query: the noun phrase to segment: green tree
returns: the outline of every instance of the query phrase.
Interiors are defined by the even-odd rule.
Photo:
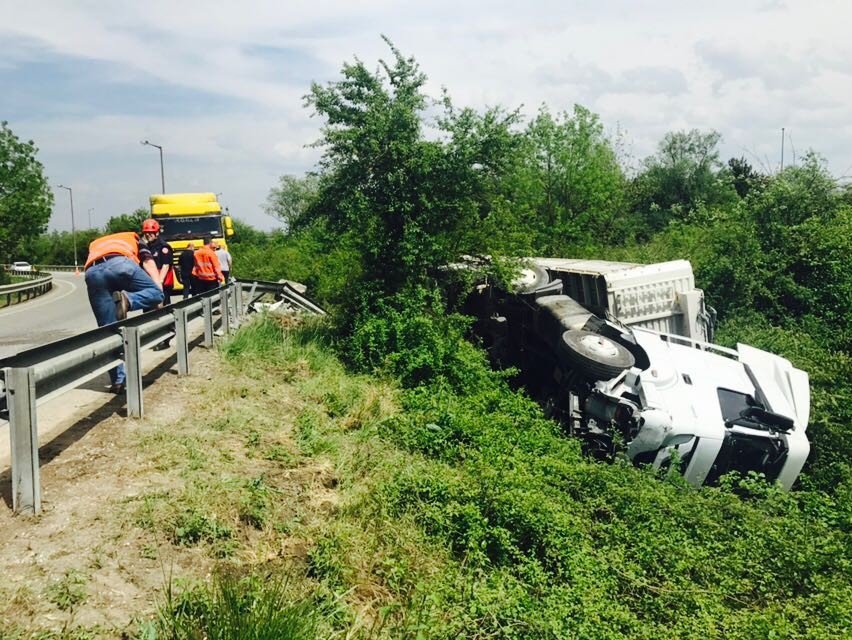
[[[759,301],[761,309],[775,320],[812,315],[818,316],[837,330],[844,329],[851,313],[852,271],[849,267],[852,250],[849,208],[822,158],[812,152],[807,154],[800,165],[789,167],[769,181],[765,189],[747,200],[749,214],[754,222],[755,231],[768,272],[766,288],[773,293]]]
[[[71,231],[53,231],[42,235],[32,241],[30,250],[34,263],[38,265],[74,265],[74,243]],[[82,263],[86,258],[88,245],[101,234],[99,230],[86,229],[76,231],[76,240],[78,259]]]
[[[727,165],[727,169],[731,176],[733,186],[740,198],[745,198],[752,190],[762,188],[766,185],[767,179],[765,175],[759,174],[743,156],[739,158],[729,158]]]
[[[19,258],[27,259],[26,250],[32,240],[44,232],[50,217],[53,203],[53,196],[44,173],[43,165],[37,159],[38,150],[32,141],[22,142],[12,131],[5,120],[0,125],[0,262],[7,263]]]
[[[272,239],[272,234],[264,232],[255,228],[248,223],[236,218],[233,219],[234,235],[228,239],[229,246],[234,246],[239,245],[255,247],[263,247],[269,243]]]
[[[278,186],[272,188],[268,196],[265,208],[266,212],[282,221],[286,229],[297,228],[302,224],[304,216],[317,197],[319,185],[319,178],[314,174],[308,174],[302,177],[286,175],[280,177]]]
[[[702,205],[711,206],[729,204],[736,198],[736,191],[731,182],[730,174],[720,171],[722,167],[717,147],[722,136],[716,131],[705,133],[693,129],[689,131],[669,132],[660,143],[657,154],[646,159],[643,170],[635,179],[632,186],[634,207],[644,220],[646,227],[646,233],[660,230],[672,220],[688,220]]]
[[[110,234],[131,231],[140,232],[142,223],[146,219],[151,215],[149,209],[145,208],[137,208],[131,213],[120,214],[116,216],[112,216],[107,222],[104,229],[104,234]]]
[[[495,109],[480,115],[469,109],[456,111],[445,96],[442,115],[435,120],[436,136],[424,136],[424,112],[432,103],[422,91],[426,78],[413,58],[406,58],[388,41],[393,57],[390,62],[381,61],[379,70],[371,73],[361,61],[344,65],[341,79],[324,86],[314,84],[306,102],[326,120],[320,144],[324,149],[317,197],[300,218],[300,223],[322,229],[332,244],[345,240],[359,257],[361,280],[352,282],[344,293],[350,302],[365,295],[367,301],[393,294],[422,281],[431,271],[465,252],[480,251],[492,245],[495,185],[505,169],[516,139],[509,130],[518,117]]]
[[[519,208],[530,212],[533,216],[526,221],[537,226],[539,234],[538,251],[548,254],[557,254],[567,243],[592,238],[599,240],[621,240],[624,234],[617,224],[623,209],[626,181],[612,145],[605,133],[597,115],[579,105],[575,105],[572,115],[566,112],[554,117],[545,106],[525,130],[516,169],[510,180],[513,190],[513,201]]]

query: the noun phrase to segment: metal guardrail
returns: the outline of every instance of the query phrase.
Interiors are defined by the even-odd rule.
[[[82,271],[82,267],[73,265],[49,265],[40,264],[36,265],[32,265],[32,269],[37,272],[53,271],[66,272]],[[0,264],[0,268],[9,271],[11,270],[11,264]]]
[[[44,265],[40,264],[36,267],[41,271],[48,271],[69,272],[73,272],[78,270],[82,271],[82,267],[76,267],[73,265]]]
[[[118,322],[15,354],[0,360],[0,418],[8,418],[10,428],[13,508],[15,512],[39,513],[41,509],[37,419],[37,407],[58,395],[74,388],[124,362],[127,374],[126,391],[128,417],[143,417],[141,352],[174,335],[176,343],[178,375],[189,375],[189,341],[187,322],[203,316],[204,324],[203,346],[212,347],[214,335],[213,305],[219,303],[221,312],[221,330],[228,334],[250,305],[244,305],[246,285],[252,286],[249,301],[257,294],[272,293],[285,299],[295,308],[317,314],[326,313],[289,285],[281,283],[235,281],[218,289]]]
[[[250,285],[248,300],[246,307],[249,308],[261,297],[266,294],[274,294],[287,302],[293,307],[300,310],[320,315],[325,315],[326,313],[323,309],[307,298],[288,282],[252,281],[247,281],[238,280],[236,281],[243,286]]]
[[[0,286],[0,301],[5,297],[5,307],[43,294],[51,290],[53,285],[53,275],[37,272],[7,271],[13,276],[27,278],[26,282],[17,283]],[[17,299],[13,302],[13,298]]]

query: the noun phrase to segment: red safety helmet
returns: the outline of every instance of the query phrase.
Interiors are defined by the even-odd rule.
[[[142,233],[158,233],[160,230],[160,225],[157,220],[151,219],[146,219],[142,224]]]

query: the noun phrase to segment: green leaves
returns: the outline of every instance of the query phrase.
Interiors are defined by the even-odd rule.
[[[53,194],[46,179],[43,166],[37,159],[38,150],[32,141],[22,142],[3,120],[0,124],[0,263],[7,263],[20,259],[29,260],[28,249],[30,243],[46,230],[53,204]]]
[[[530,212],[531,216],[522,222],[538,234],[539,254],[556,256],[567,241],[591,240],[620,241],[623,225],[619,218],[625,204],[626,180],[617,158],[614,145],[606,135],[598,116],[580,105],[575,105],[572,113],[563,112],[554,117],[544,105],[522,135],[514,169],[506,179],[513,205]]]
[[[671,220],[688,221],[693,213],[703,204],[709,206],[733,203],[737,197],[731,175],[721,171],[721,163],[717,147],[722,136],[714,130],[706,133],[693,129],[668,133],[660,143],[657,154],[645,160],[643,170],[631,185],[633,206],[643,218],[644,226],[638,230],[641,237],[648,237],[649,232],[661,231]]]
[[[509,130],[517,116],[493,110],[481,115],[469,109],[455,111],[446,97],[442,105],[443,113],[433,122],[426,120],[433,103],[422,91],[426,78],[412,58],[405,57],[388,41],[393,57],[371,73],[360,60],[343,66],[341,79],[324,86],[314,84],[306,101],[326,123],[319,145],[324,149],[317,195],[298,219],[306,227],[312,227],[332,245],[342,240],[356,250],[360,264],[355,277],[339,295],[351,317],[380,299],[426,283],[431,272],[463,253],[481,250],[497,229],[486,224],[495,187],[515,142]]]

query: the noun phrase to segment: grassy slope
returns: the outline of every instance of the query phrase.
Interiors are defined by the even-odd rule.
[[[321,328],[288,329],[269,319],[248,325],[224,346],[221,374],[199,386],[185,418],[138,435],[138,463],[171,480],[117,505],[117,514],[105,523],[133,539],[143,556],[183,558],[171,576],[170,598],[151,592],[151,609],[159,603],[159,614],[140,610],[135,636],[145,638],[227,637],[228,624],[255,629],[257,638],[469,638],[840,637],[850,628],[850,504],[848,487],[840,486],[834,497],[813,491],[784,495],[749,479],[726,489],[693,490],[675,478],[661,479],[623,464],[611,466],[587,462],[529,400],[508,390],[470,350],[466,355],[482,377],[463,394],[441,385],[404,391],[375,378],[347,373]],[[0,638],[114,637],[114,630],[80,628],[46,633],[47,622],[40,633],[8,626]],[[279,611],[274,626],[257,624],[269,610]]]
[[[330,462],[341,499],[327,519],[298,524],[298,536],[309,542],[305,568],[326,634],[364,634],[369,637],[477,638],[762,637],[774,633],[784,637],[838,637],[850,626],[849,487],[841,485],[834,497],[816,491],[782,494],[750,478],[721,489],[692,490],[675,477],[661,479],[623,464],[608,466],[585,461],[529,400],[508,390],[480,361],[482,381],[463,394],[440,385],[397,392],[374,379],[347,374],[320,333],[283,333],[269,320],[244,331],[225,349],[228,357],[260,380],[289,378],[304,402],[295,419],[299,455],[319,457]]]

